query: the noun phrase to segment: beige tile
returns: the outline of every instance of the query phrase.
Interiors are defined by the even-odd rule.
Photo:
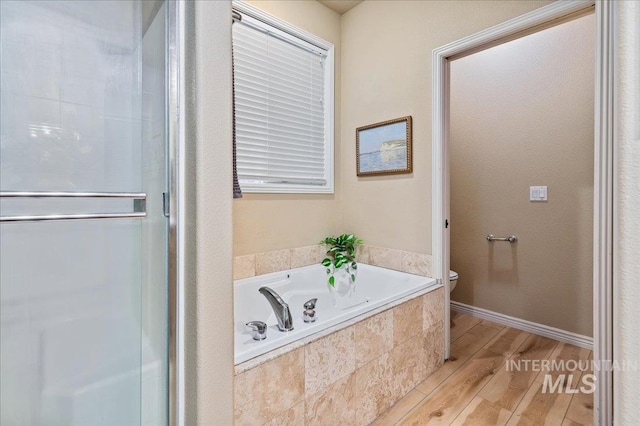
[[[328,386],[351,373],[355,370],[355,338],[354,327],[348,327],[305,346],[305,395],[318,393]]]
[[[238,256],[234,257],[233,262],[233,279],[236,280],[255,276],[255,255],[251,254],[252,255]]]
[[[309,426],[316,425],[354,425],[356,422],[356,408],[355,401],[356,381],[355,374],[351,374],[324,388],[320,393],[308,396],[305,401],[305,425]]]
[[[399,399],[415,387],[415,386],[426,378],[426,355],[424,351],[424,340],[421,335],[410,339],[404,343],[394,348],[391,354],[394,378],[394,399]]]
[[[325,250],[323,246],[317,245],[309,246],[290,249],[291,263],[291,268],[294,268],[312,265],[320,263],[324,256]]]
[[[305,402],[303,401],[292,408],[278,415],[268,423],[265,423],[265,426],[297,426],[304,425],[305,419]]]
[[[424,399],[425,395],[415,389],[411,391],[401,399],[387,411],[377,418],[372,424],[372,426],[394,426],[406,415]]]
[[[397,270],[402,270],[402,251],[394,249],[383,248],[381,247],[369,246],[369,261],[371,265]]]
[[[425,356],[425,364],[426,368],[425,377],[427,377],[444,365],[444,331],[443,322],[436,324],[427,331],[423,333],[423,348]]]
[[[362,321],[355,325],[356,361],[356,369],[383,354],[393,349],[393,309],[388,310]]]
[[[390,360],[390,354],[386,353],[381,356],[356,370],[356,396],[355,400],[357,425],[366,425],[370,423],[390,407],[393,402],[394,387],[393,370]]]
[[[424,254],[420,253],[408,252],[402,252],[402,262],[401,271],[409,273],[424,276],[431,276],[432,272],[431,255]]]
[[[362,263],[366,264],[370,264],[369,247],[366,245],[361,245],[356,248],[356,261]]]
[[[276,415],[293,407],[302,401],[304,397],[304,353],[302,347],[236,376],[234,381],[235,425],[245,425],[262,424],[273,419]]]
[[[423,311],[423,300],[420,296],[393,308],[393,339],[394,347],[399,345],[411,338],[422,333],[423,321],[422,317]]]
[[[291,265],[291,254],[289,249],[281,250],[256,254],[256,262],[255,269],[256,275],[261,275],[290,269]]]
[[[444,319],[444,287],[423,295],[423,320],[422,327],[423,331],[427,331],[434,325],[443,321]]]

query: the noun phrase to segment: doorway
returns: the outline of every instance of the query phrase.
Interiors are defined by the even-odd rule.
[[[612,6],[606,2],[589,2],[577,1],[552,4],[520,17],[435,50],[433,54],[434,69],[433,74],[433,194],[434,276],[442,280],[445,285],[445,321],[449,324],[449,285],[448,272],[450,268],[449,250],[450,227],[449,181],[450,171],[449,157],[450,63],[454,59],[498,45],[589,12],[595,7],[596,29],[596,57],[595,136],[593,237],[593,280],[594,308],[593,312],[594,362],[612,360],[612,256],[611,252],[612,242],[611,228],[612,218],[612,157],[613,133],[611,125],[613,114],[612,106],[613,82],[612,78],[613,60],[610,53],[612,41]],[[602,369],[595,372],[598,385],[595,392],[594,407],[596,424],[611,424],[613,372]],[[445,330],[445,354],[449,355],[449,330]]]

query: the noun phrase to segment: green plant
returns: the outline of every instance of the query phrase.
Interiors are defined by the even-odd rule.
[[[329,285],[334,286],[335,282],[334,272],[340,268],[345,267],[351,281],[354,282],[356,278],[355,272],[357,269],[357,264],[355,254],[357,246],[363,244],[362,240],[358,238],[353,234],[343,234],[337,237],[327,237],[319,243],[329,247],[326,253],[326,257],[322,260],[321,264],[327,268],[326,271],[329,276],[328,281]]]

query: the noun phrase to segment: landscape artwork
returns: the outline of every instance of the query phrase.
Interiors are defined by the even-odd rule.
[[[412,173],[411,142],[411,117],[408,116],[358,128],[356,133],[357,176],[362,176],[387,174]]]

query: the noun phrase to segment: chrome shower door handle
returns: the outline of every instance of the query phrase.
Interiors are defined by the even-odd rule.
[[[0,223],[19,222],[54,221],[67,220],[106,219],[142,219],[146,218],[146,201],[147,195],[143,193],[115,192],[75,192],[53,191],[0,191],[0,199],[21,198],[70,198],[131,199],[133,203],[132,212],[122,213],[99,213],[65,214],[37,215],[22,215],[0,216]]]

